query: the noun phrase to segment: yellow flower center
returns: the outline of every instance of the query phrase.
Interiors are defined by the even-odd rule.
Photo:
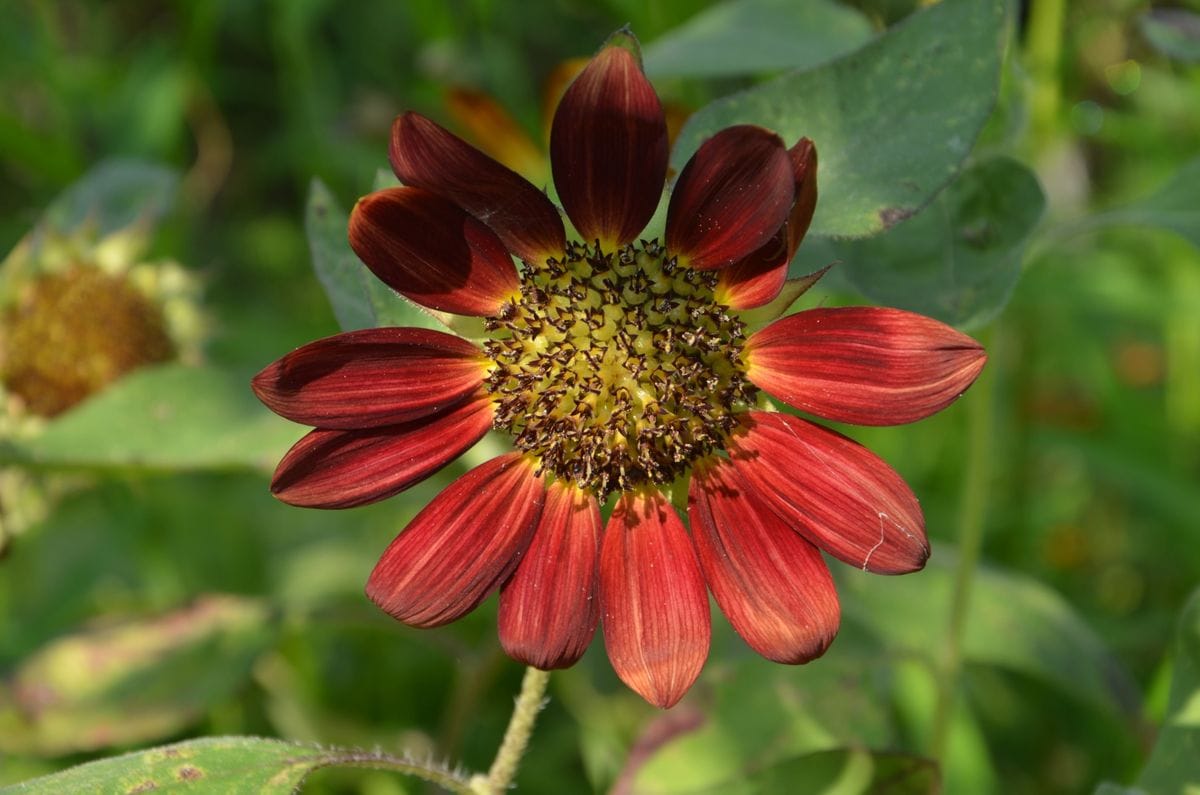
[[[524,269],[521,296],[486,323],[496,337],[483,346],[494,362],[486,383],[497,405],[496,428],[510,432],[518,448],[539,456],[542,467],[603,497],[647,483],[669,483],[685,472],[693,461],[719,447],[723,436],[735,427],[734,413],[753,402],[757,389],[745,378],[738,357],[744,337],[743,324],[712,299],[717,275],[679,267],[656,241],[627,245],[614,254],[579,244],[569,244],[562,260],[552,259],[544,267]]]

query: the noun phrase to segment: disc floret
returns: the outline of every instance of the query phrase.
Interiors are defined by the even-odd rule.
[[[542,268],[525,268],[519,296],[486,322],[496,337],[484,345],[494,364],[485,382],[497,405],[494,427],[511,433],[518,448],[540,457],[543,468],[600,496],[646,484],[668,484],[685,472],[691,462],[721,446],[721,438],[735,426],[734,412],[752,404],[757,390],[744,376],[738,360],[745,326],[713,300],[716,274],[681,267],[655,239],[624,246],[610,254],[599,246],[569,242],[562,258],[550,258]]]

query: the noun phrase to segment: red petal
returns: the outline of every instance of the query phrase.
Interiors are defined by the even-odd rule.
[[[794,182],[795,198],[785,226],[755,252],[731,266],[721,271],[716,291],[717,300],[737,310],[751,309],[766,305],[779,295],[787,279],[788,267],[811,222],[817,200],[816,179],[816,151],[810,139],[803,138],[788,151]]]
[[[788,152],[789,158],[793,171],[795,199],[787,220],[788,260],[790,261],[807,232],[814,214],[817,201],[817,154],[813,142],[807,138],[801,138]]]
[[[733,438],[731,460],[746,486],[751,488],[789,524],[812,543],[841,560],[871,572],[883,574],[904,573],[922,568],[929,554],[922,513],[915,497],[901,477],[877,456],[855,442],[831,430],[791,415],[753,411],[747,418],[748,431]]]
[[[271,488],[277,498],[292,505],[320,508],[348,508],[375,502],[397,494],[431,475],[476,443],[490,427],[494,416],[493,404],[484,393],[469,400],[440,415],[422,418],[402,424],[355,431],[317,429],[305,436],[290,449],[276,469]]]
[[[518,275],[506,248],[490,229],[449,201],[433,193],[417,188],[402,187],[383,190],[361,198],[351,214],[349,232],[351,246],[367,266],[387,285],[424,306],[461,315],[496,315],[503,303],[519,291]]]
[[[489,226],[512,252],[527,262],[540,263],[550,256],[560,257],[564,251],[565,237],[562,221],[554,205],[541,191],[515,172],[502,165],[427,118],[410,112],[397,118],[393,126],[390,155],[394,172],[404,184],[427,189],[446,197]]]
[[[708,653],[711,631],[708,598],[692,543],[673,507],[656,491],[625,494],[613,510],[601,549],[600,591],[606,649],[614,669],[623,682],[649,702],[664,709],[674,705],[697,679]]]
[[[662,108],[653,88],[641,70],[636,41],[627,33],[617,33],[565,92],[553,120],[550,149],[555,185],[564,209],[585,242],[598,240],[608,251],[635,239],[653,215],[662,194],[668,161],[668,133]]]
[[[789,664],[803,663],[822,655],[837,633],[841,613],[833,580],[819,550],[789,527],[747,487],[733,468],[723,461],[697,470],[691,481],[688,512],[701,565],[710,588],[733,627],[755,651],[772,661]]]
[[[275,413],[295,422],[328,429],[360,429],[400,423],[432,414],[458,403],[480,387],[488,361],[474,344],[453,335],[425,329],[383,327],[350,332],[322,339],[295,350],[263,369],[251,382],[258,398]]]
[[[982,370],[987,357],[979,343],[944,324],[924,316],[900,310],[875,307],[813,309],[784,317],[752,334],[742,351],[748,378],[758,386],[794,407],[832,420],[863,425],[894,425],[919,420],[945,408],[966,390]]]
[[[546,501],[534,538],[514,574],[501,591],[498,621],[501,644],[510,656],[527,665],[546,670],[572,666],[585,652],[595,632],[599,614],[595,592],[598,569],[599,538],[602,525],[599,507],[593,496],[562,481],[556,481],[548,490]]]
[[[751,309],[768,304],[778,296],[787,280],[790,259],[786,239],[786,230],[782,229],[759,249],[736,263],[720,271],[714,294],[717,301],[737,310]]]
[[[419,627],[433,627],[451,622],[471,611],[511,573],[531,539],[540,514],[544,493],[543,478],[534,474],[536,465],[519,453],[510,453],[496,458],[469,471],[434,498],[391,543],[371,573],[366,589],[367,595],[385,611],[403,623]]]
[[[677,181],[669,205],[666,226],[666,244],[669,253],[679,257],[681,263],[696,269],[707,270],[726,267],[750,255],[769,241],[784,225],[794,198],[792,167],[787,152],[778,136],[762,128],[748,124],[724,129],[706,141],[686,164]]]

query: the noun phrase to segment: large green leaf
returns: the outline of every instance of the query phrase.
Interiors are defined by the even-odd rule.
[[[337,204],[333,195],[321,181],[314,179],[310,188],[306,216],[306,229],[315,271],[330,300],[336,317],[343,331],[380,326],[416,326],[445,331],[447,326],[431,314],[390,289],[372,274],[353,252],[347,238],[348,216]]]
[[[1183,611],[1178,631],[1174,661],[1174,672],[1169,695],[1168,713],[1146,766],[1133,787],[1124,788],[1108,784],[1097,790],[1097,795],[1193,795],[1200,791],[1200,682],[1200,591],[1195,591]]]
[[[730,76],[811,67],[853,50],[871,37],[871,24],[858,12],[830,0],[808,0],[799,4],[793,0],[728,0],[703,11],[644,48],[645,69],[652,78],[681,76],[698,77]]]
[[[1046,201],[1035,175],[1022,164],[1004,156],[976,163],[937,196],[933,203],[919,214],[876,237],[854,241],[810,241],[811,245],[803,247],[794,267],[797,276],[834,261],[841,262],[837,269],[866,297],[882,304],[913,310],[962,327],[979,326],[997,314],[1007,302],[1021,274],[1025,244],[1042,215]]]
[[[1170,230],[1182,236],[1195,246],[1200,247],[1200,156],[1184,164],[1158,191],[1141,201],[1103,213],[1082,222],[1087,226],[1110,224],[1128,224],[1163,228]]]
[[[224,795],[228,793],[255,793],[259,795],[293,795],[312,771],[325,767],[346,766],[384,769],[419,776],[457,792],[471,792],[464,778],[449,771],[372,751],[331,749],[254,737],[219,737],[188,741],[89,763],[58,773],[0,789],[4,795],[109,795],[113,793],[184,792],[200,795]]]
[[[0,449],[0,460],[6,457],[34,465],[81,468],[187,469],[272,468],[286,449],[299,435],[300,429],[271,415],[251,394],[248,379],[210,368],[195,368],[176,364],[136,371],[47,425],[43,433]]]
[[[820,154],[820,198],[812,229],[815,234],[859,238],[883,231],[920,210],[956,175],[996,102],[1003,49],[1007,38],[1007,3],[1003,0],[945,0],[907,18],[858,51],[825,66],[786,75],[714,103],[694,114],[681,134],[673,159],[678,170],[703,140],[729,124],[752,123],[775,129],[789,144],[804,135],[813,139]]]
[[[273,637],[267,609],[256,601],[228,596],[208,596],[187,608],[154,619],[135,620],[59,638],[27,657],[0,692],[0,753],[57,755],[144,742],[172,735],[197,719],[203,711],[229,695],[248,678],[251,665]]]
[[[1136,709],[1136,690],[1128,675],[1097,636],[1059,595],[1030,578],[983,568],[976,573],[966,621],[962,653],[966,663],[991,666],[1032,677],[1110,714],[1128,714]],[[869,629],[891,653],[937,656],[941,650],[954,591],[955,561],[947,549],[938,547],[924,571],[904,578],[881,578],[840,568],[839,591],[842,596],[844,620]]]

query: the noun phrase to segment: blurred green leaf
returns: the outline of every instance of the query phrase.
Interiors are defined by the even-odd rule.
[[[1164,228],[1182,236],[1200,249],[1200,156],[1182,165],[1170,179],[1156,192],[1143,200],[1099,214],[1086,221],[1086,225],[1127,224]]]
[[[1193,795],[1200,790],[1200,657],[1200,591],[1195,591],[1185,607],[1179,623],[1174,662],[1174,674],[1171,684],[1168,713],[1150,757],[1134,787],[1127,789],[1110,785],[1101,786],[1096,795]]]
[[[973,165],[940,193],[931,205],[912,218],[874,238],[857,241],[817,241],[796,260],[795,273],[809,272],[816,262],[840,261],[839,269],[854,287],[872,301],[929,315],[956,326],[977,327],[994,317],[1006,304],[1020,276],[1026,241],[1043,214],[1045,199],[1036,177],[1027,167],[1007,157],[996,157]]]
[[[255,737],[218,737],[188,741],[89,763],[59,773],[0,789],[6,795],[106,795],[119,792],[260,793],[264,795],[289,795],[297,791],[307,776],[317,769],[333,765],[347,765],[402,770],[417,767],[376,752],[342,751]]]
[[[871,38],[872,27],[860,13],[829,0],[809,0],[801,4],[788,0],[728,0],[699,13],[644,48],[645,70],[653,78],[684,76],[707,77],[742,75],[781,70],[809,68],[855,49]]]
[[[1118,714],[1132,714],[1136,709],[1136,689],[1127,674],[1100,639],[1059,595],[1032,579],[992,569],[981,569],[976,573],[963,639],[963,659],[969,664],[992,666],[1032,677],[1099,709]],[[926,656],[938,656],[944,640],[944,626],[951,607],[955,569],[953,557],[946,548],[935,548],[933,557],[921,573],[903,578],[885,578],[850,572],[840,567],[839,592],[842,598],[844,622],[854,622],[875,633],[889,651]]]
[[[227,697],[244,682],[256,657],[268,646],[272,636],[267,610],[258,601],[228,596],[206,596],[191,606],[154,619],[130,621],[57,639],[25,659],[0,694],[0,752],[56,755],[143,742],[173,734],[195,720],[205,709]]]
[[[135,222],[152,223],[166,213],[173,204],[179,181],[177,172],[161,165],[133,159],[115,159],[103,162],[92,169],[60,195],[45,212],[45,220],[60,231],[73,229],[86,221],[94,223],[100,236],[121,229]]]
[[[996,102],[1001,60],[1007,36],[1007,3],[1003,0],[946,0],[911,16],[850,56],[814,69],[789,74],[706,106],[691,117],[676,146],[673,165],[679,170],[703,140],[726,126],[742,123],[762,125],[779,133],[790,144],[805,135],[813,139],[819,152],[821,195],[811,230],[820,236],[861,237],[878,233],[913,215],[956,175]]]
[[[79,468],[188,469],[271,468],[299,434],[299,427],[281,421],[260,405],[250,390],[248,379],[210,368],[173,364],[136,371],[48,424],[41,434],[0,447],[0,460],[7,457],[33,465]]]
[[[1139,18],[1139,26],[1144,36],[1155,49],[1167,56],[1188,63],[1200,62],[1200,14],[1182,8],[1151,8]]]
[[[306,215],[306,230],[316,273],[329,298],[340,326],[344,331],[380,326],[416,326],[445,332],[447,325],[432,314],[395,292],[372,274],[351,249],[347,237],[348,215],[341,210],[331,192],[320,180],[314,179],[311,184]]]

